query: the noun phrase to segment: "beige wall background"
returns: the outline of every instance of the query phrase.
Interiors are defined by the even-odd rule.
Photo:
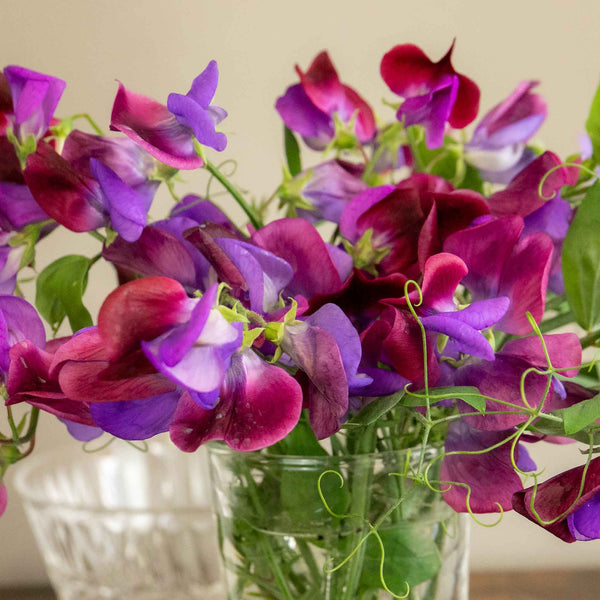
[[[170,91],[187,92],[191,81],[213,57],[219,62],[221,78],[216,101],[230,113],[223,125],[230,142],[222,157],[239,161],[235,181],[258,197],[270,195],[279,181],[282,162],[281,123],[273,107],[274,101],[295,78],[294,63],[307,67],[316,52],[327,47],[344,81],[357,88],[386,119],[392,115],[379,101],[391,97],[378,74],[380,57],[396,43],[418,43],[434,59],[442,56],[455,36],[457,40],[453,61],[458,70],[472,77],[481,86],[483,110],[505,97],[521,79],[541,79],[540,90],[548,100],[550,116],[539,137],[547,146],[564,156],[577,149],[577,135],[583,130],[586,113],[600,73],[600,2],[589,0],[568,3],[563,0],[466,0],[374,1],[342,0],[217,0],[129,0],[0,0],[0,65],[17,64],[65,78],[69,83],[58,112],[62,116],[87,111],[107,129],[118,77],[127,87],[164,101]],[[600,567],[600,542],[564,545],[526,521],[508,516],[494,529],[473,527],[472,569]],[[0,523],[0,585],[45,582],[45,572],[9,477],[10,505]],[[41,268],[64,253],[96,253],[98,244],[90,236],[65,233],[51,236],[39,248],[38,263]],[[42,421],[37,452],[70,443],[76,453],[79,445],[69,441],[62,425],[47,417]],[[113,284],[110,270],[98,265],[85,301],[94,313]],[[565,459],[563,448],[542,451],[541,460],[550,473],[582,461],[575,447]],[[203,193],[207,181],[205,173],[190,175],[181,189]],[[163,214],[169,203],[165,197],[151,211],[155,218]],[[232,215],[240,214],[227,204]]]

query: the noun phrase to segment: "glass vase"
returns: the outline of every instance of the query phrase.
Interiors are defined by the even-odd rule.
[[[205,451],[186,455],[167,442],[150,442],[145,452],[118,441],[105,450],[87,454],[79,449],[53,452],[33,457],[20,465],[15,481],[53,586],[60,600],[221,600],[223,596],[215,526],[212,511]]]
[[[256,599],[291,600],[378,600],[403,597],[413,600],[466,600],[468,596],[468,517],[454,513],[445,503],[441,493],[407,475],[420,461],[419,452],[391,451],[365,455],[304,457],[235,452],[222,445],[210,445],[209,452],[219,536],[228,600]],[[435,481],[440,461],[433,461],[428,481]],[[432,447],[426,451],[422,465],[433,459],[437,453]]]

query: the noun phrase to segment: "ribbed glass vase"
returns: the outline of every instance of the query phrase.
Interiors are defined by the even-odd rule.
[[[283,600],[380,600],[403,597],[413,600],[466,600],[468,596],[468,519],[453,512],[445,503],[441,494],[407,476],[420,460],[419,452],[391,451],[365,455],[305,457],[236,452],[217,444],[209,447],[209,455],[228,600],[256,599]],[[428,480],[435,481],[440,464],[438,460],[431,467]],[[423,464],[433,460],[437,452],[434,448],[426,451]]]
[[[43,454],[25,461],[17,471],[16,483],[53,586],[60,600],[219,600],[223,598],[216,535],[212,511],[205,453],[185,454],[167,442],[150,442],[147,453],[128,446],[123,442],[116,442],[107,449],[88,455],[79,449]]]

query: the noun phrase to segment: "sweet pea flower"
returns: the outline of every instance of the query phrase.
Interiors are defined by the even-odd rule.
[[[43,349],[46,341],[46,336],[44,326],[35,308],[22,298],[10,295],[0,295],[0,373],[5,381],[11,363],[9,355],[10,348],[21,341],[28,340],[36,347]]]
[[[300,173],[293,178],[285,181],[280,187],[278,194],[282,202],[288,206],[288,214],[295,213],[290,216],[299,216],[310,222],[314,223],[320,220],[330,221],[339,224],[342,213],[345,207],[353,197],[366,190],[368,186],[360,179],[363,170],[361,166],[337,159],[322,163]]]
[[[539,232],[545,232],[551,237],[554,249],[549,277],[549,289],[556,293],[564,293],[564,284],[561,267],[561,257],[562,243],[565,237],[574,212],[570,204],[560,197],[560,188],[565,185],[573,185],[577,179],[577,169],[561,166],[561,159],[553,152],[545,152],[518,173],[510,182],[506,188],[491,195],[488,201],[492,215],[498,216],[521,215],[524,219],[523,236]],[[540,184],[544,180],[540,196]],[[552,170],[550,176],[545,175]]]
[[[2,71],[0,71],[0,136],[4,136],[6,132],[9,123],[7,115],[12,112],[13,108],[12,98],[11,96],[10,87],[7,80]]]
[[[316,150],[323,150],[336,135],[335,117],[345,124],[353,124],[353,129],[350,133],[355,135],[359,142],[364,143],[372,139],[376,130],[374,114],[367,102],[353,89],[340,81],[336,70],[327,52],[323,51],[317,55],[305,73],[296,65],[296,70],[300,78],[300,83],[292,86],[277,100],[275,107],[288,128],[300,134],[309,147]]]
[[[471,293],[474,301],[504,296],[510,299],[509,309],[495,327],[501,331],[513,334],[523,335],[531,332],[531,326],[527,318],[528,310],[537,322],[541,321],[544,311],[546,293],[553,252],[553,243],[548,235],[541,232],[522,237],[524,223],[521,217],[516,216],[487,220],[457,232],[449,236],[444,243],[444,251],[454,254],[462,259],[468,267],[468,273],[463,280],[463,284]]]
[[[89,403],[69,399],[59,385],[58,372],[52,368],[56,353],[68,339],[64,338],[51,341],[46,346],[38,340],[32,341],[28,339],[18,342],[12,346],[9,353],[10,361],[6,386],[8,395],[7,406],[25,402],[55,416],[64,423],[72,436],[81,441],[88,441],[102,434],[102,430],[98,428],[91,415]]]
[[[456,512],[489,513],[512,509],[512,495],[523,490],[521,479],[514,469],[511,462],[511,442],[500,443],[510,437],[513,431],[478,431],[469,427],[462,419],[450,424],[445,443],[445,452],[451,453],[443,459],[440,476],[444,499]],[[523,444],[519,443],[516,448],[515,457],[517,466],[524,471],[534,471],[536,467]],[[481,452],[498,444],[502,444],[492,450]]]
[[[465,158],[481,171],[484,178],[495,183],[507,183],[506,175],[514,170],[519,171],[531,161],[529,154],[525,154],[525,144],[537,131],[547,116],[547,105],[542,96],[530,92],[537,85],[538,81],[522,81],[508,97],[489,111],[477,125],[470,141],[465,147]]]
[[[7,507],[8,501],[8,496],[6,487],[3,482],[0,482],[0,517],[2,516],[5,511]]]
[[[53,150],[50,145],[40,142],[35,153],[29,154],[24,174],[25,180],[33,196],[42,209],[56,221],[72,231],[80,232],[93,230],[105,225],[109,220],[113,228],[128,241],[134,241],[140,236],[146,222],[147,215],[154,193],[155,185],[142,186],[135,189],[122,180],[115,171],[95,158],[89,158],[89,171],[93,179],[75,169],[68,161]]]
[[[254,233],[251,239],[255,244],[286,261],[293,269],[293,277],[283,290],[284,294],[291,296],[301,295],[308,300],[319,294],[328,294],[340,291],[352,272],[352,259],[347,253],[336,247],[326,244],[314,226],[301,218],[289,218],[273,221]]]
[[[293,362],[308,378],[308,404],[310,424],[318,439],[324,439],[339,430],[348,412],[348,399],[350,393],[356,393],[372,381],[370,377],[363,375],[357,375],[361,357],[361,345],[359,336],[349,320],[340,308],[333,304],[326,304],[310,316],[284,327],[281,349],[291,358]]]
[[[479,360],[472,360],[457,368],[444,383],[460,386],[476,386],[481,394],[525,408],[520,389],[521,380],[524,372],[533,367],[544,371],[548,366],[541,342],[537,336],[509,340],[496,355],[493,363]],[[536,373],[529,373],[524,382],[524,391],[526,399],[530,406],[539,406],[542,402],[544,412],[549,412],[566,407],[585,399],[580,393],[565,386],[561,380],[554,376],[547,390],[547,376]],[[577,367],[581,362],[581,347],[578,337],[572,333],[543,335],[553,367],[561,370],[561,376],[574,377],[578,371]],[[464,420],[473,428],[488,431],[503,431],[527,421],[528,415],[521,411],[508,412],[506,406],[491,400],[486,400],[486,411],[501,411],[506,414],[493,414],[465,416]],[[463,412],[472,412],[472,408],[462,401],[458,401],[459,409]]]
[[[169,95],[166,106],[148,97],[128,90],[120,82],[118,92],[114,102],[111,118],[111,130],[120,131],[139,145],[155,158],[165,164],[178,169],[194,169],[203,166],[203,159],[195,153],[194,138],[201,144],[222,151],[226,145],[226,138],[224,134],[216,131],[215,127],[227,114],[224,110],[210,103],[216,91],[218,79],[218,69],[216,61],[211,61],[206,68],[194,81],[188,93],[184,95],[174,93]]]
[[[12,126],[14,133],[22,144],[30,135],[36,140],[40,139],[47,131],[56,108],[66,85],[63,80],[18,66],[9,66],[4,68],[4,76],[9,86],[12,102],[12,110],[7,115],[8,121]]]
[[[383,56],[380,69],[382,77],[391,91],[405,99],[399,108],[396,115],[406,126],[421,125],[425,128],[427,147],[436,148],[442,145],[446,123],[457,129],[463,128],[474,120],[478,112],[480,94],[479,89],[474,82],[465,76],[456,72],[451,64],[451,57],[454,47],[454,42],[447,53],[436,63],[432,62],[420,48],[410,43],[396,46]]]
[[[156,369],[187,391],[202,408],[213,409],[219,396],[219,392],[234,353],[240,350],[242,341],[242,323],[228,323],[215,306],[217,300],[218,284],[214,283],[204,294],[191,311],[188,321],[176,326],[153,340],[140,342],[143,352]]]
[[[584,465],[566,471],[540,484],[515,493],[512,499],[513,508],[519,513],[564,541],[571,543],[577,541],[586,541],[600,538],[600,457],[590,461],[584,480],[582,492],[580,496],[581,483],[584,476]]]
[[[193,452],[202,444],[211,440],[222,440],[233,449],[243,451],[259,450],[282,440],[297,425],[302,409],[302,390],[297,381],[283,369],[262,360],[249,348],[231,356],[231,363],[219,393],[219,402],[213,410],[207,410],[196,403],[189,394],[184,394],[178,404],[170,429],[170,435],[174,444],[183,451]]]
[[[340,233],[355,246],[355,264],[360,267],[374,268],[381,274],[400,272],[412,277],[418,276],[428,258],[442,250],[442,246],[447,237],[471,224],[473,220],[488,213],[489,209],[482,196],[470,190],[454,190],[448,182],[436,176],[416,174],[395,185],[387,185],[371,188],[353,198],[343,211],[340,221]]]

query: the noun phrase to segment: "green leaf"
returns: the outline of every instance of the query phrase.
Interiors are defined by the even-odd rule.
[[[319,443],[313,431],[308,422],[302,418],[296,426],[280,443],[285,445],[285,454],[299,456],[323,456],[328,454]]]
[[[287,511],[289,519],[298,526],[303,523],[329,522],[332,518],[325,507],[319,495],[319,479],[324,470],[323,466],[316,464],[309,464],[293,469],[282,469],[280,489],[282,507]],[[347,486],[340,487],[340,480],[336,475],[328,473],[321,478],[321,491],[329,507],[337,514],[342,514],[346,512],[349,502],[349,494]]]
[[[599,85],[591,105],[590,112],[586,124],[586,129],[592,143],[593,149],[593,157],[596,163],[600,163],[600,85]]]
[[[351,423],[362,426],[367,426],[373,424],[381,417],[396,406],[400,402],[404,395],[404,390],[389,396],[380,398],[368,404],[358,413],[351,419]]]
[[[292,131],[288,127],[284,126],[284,140],[285,150],[288,168],[291,175],[294,176],[298,175],[302,170],[299,145]]]
[[[482,396],[477,388],[473,386],[459,386],[455,387],[447,387],[429,388],[430,403],[433,404],[446,399],[460,399],[482,414],[485,410],[486,406],[486,399]],[[412,395],[409,391],[402,401],[402,405],[410,407],[417,407],[426,406],[425,390],[421,390]]]
[[[383,573],[386,585],[395,593],[401,595],[405,593],[407,583],[411,588],[420,583],[433,578],[439,571],[441,567],[441,559],[438,549],[432,536],[430,525],[403,523],[395,527],[379,531],[385,550]],[[381,551],[379,544],[375,536],[371,535],[367,541],[361,581],[362,586],[372,589],[381,589],[380,573]]]
[[[568,435],[574,434],[582,430],[600,418],[600,394],[590,399],[582,401],[567,408],[555,411],[551,414],[562,416],[564,425],[564,432]]]
[[[68,255],[53,262],[39,274],[36,284],[36,296],[35,303],[38,310],[54,331],[58,330],[66,315],[73,332],[93,324],[90,314],[83,304],[82,296],[86,288],[88,272],[92,262],[86,256]]]
[[[594,328],[600,319],[600,182],[597,181],[587,192],[570,226],[563,244],[562,253],[562,269],[564,277],[566,295],[578,324],[588,331]]]

